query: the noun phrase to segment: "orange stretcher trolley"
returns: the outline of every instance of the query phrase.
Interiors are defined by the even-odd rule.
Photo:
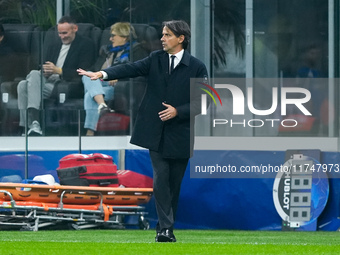
[[[24,184],[18,183],[0,183],[0,228],[18,228],[22,230],[29,230],[38,231],[39,228],[46,227],[66,227],[74,229],[97,228],[123,228],[128,225],[135,225],[142,229],[149,229],[149,222],[144,218],[145,213],[143,205],[149,202],[152,196],[153,188],[130,188],[108,187],[73,186],[59,185]],[[127,223],[126,218],[137,217],[136,224]]]

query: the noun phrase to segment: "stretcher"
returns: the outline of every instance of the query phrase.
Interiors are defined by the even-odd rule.
[[[7,228],[14,227],[23,230],[29,230],[38,231],[41,227],[60,226],[67,226],[73,229],[98,228],[124,228],[129,225],[136,225],[141,229],[149,229],[149,222],[143,217],[147,214],[142,206],[150,201],[153,192],[153,188],[123,188],[101,187],[74,186],[56,185],[23,184],[17,183],[0,183],[0,228]],[[137,218],[136,223],[128,223],[126,220],[127,216]]]

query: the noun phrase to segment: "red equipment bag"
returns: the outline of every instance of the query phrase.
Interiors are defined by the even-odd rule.
[[[138,173],[128,170],[118,170],[118,175],[119,185],[121,185],[127,188],[152,188],[153,186],[153,180],[151,177]]]
[[[57,168],[57,172],[61,185],[83,186],[104,187],[118,187],[117,167],[114,163],[112,157],[104,154],[98,153],[92,154],[71,154],[64,157],[59,161],[59,167]]]

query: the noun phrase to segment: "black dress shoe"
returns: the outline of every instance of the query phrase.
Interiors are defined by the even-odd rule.
[[[156,238],[155,237],[156,241],[157,242],[176,242],[176,239],[172,231],[168,229],[164,229],[159,233],[157,233]]]
[[[176,242],[177,241],[175,236],[171,231],[171,239],[172,241],[170,242]]]
[[[160,234],[160,232],[158,232],[156,233],[155,242],[158,242],[158,238]]]

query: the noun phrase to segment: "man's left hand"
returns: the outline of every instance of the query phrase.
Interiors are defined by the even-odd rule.
[[[177,112],[176,108],[175,108],[172,106],[163,102],[162,104],[166,107],[166,109],[160,112],[159,111],[159,116],[162,121],[167,121],[177,116]]]

